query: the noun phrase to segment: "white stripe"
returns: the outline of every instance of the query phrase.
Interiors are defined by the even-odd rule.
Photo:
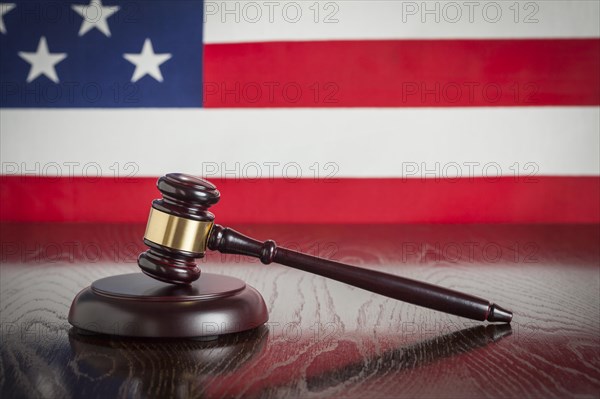
[[[95,162],[105,176],[120,175],[155,176],[174,171],[202,174],[207,177],[221,176],[228,171],[238,177],[294,177],[299,174],[303,177],[334,175],[340,177],[410,177],[493,176],[500,171],[502,175],[598,175],[600,162],[599,118],[600,107],[557,107],[489,108],[328,109],[145,109],[111,110],[107,109],[65,110],[0,110],[2,173],[10,174],[68,175],[69,169],[74,175],[96,174]]]
[[[599,0],[557,1],[398,1],[389,0],[283,1],[216,1],[207,0],[205,6],[204,42],[211,43],[281,41],[390,39],[515,38],[567,38],[600,37],[600,4]]]

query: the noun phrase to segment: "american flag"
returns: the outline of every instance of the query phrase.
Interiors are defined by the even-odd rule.
[[[153,182],[168,171],[203,175],[218,186],[223,196],[217,214],[220,222],[351,223],[439,222],[600,223],[600,30],[598,1],[485,1],[456,2],[428,1],[143,1],[85,0],[77,1],[18,1],[0,4],[1,158],[0,218],[5,221],[145,221],[150,201],[158,196]]]

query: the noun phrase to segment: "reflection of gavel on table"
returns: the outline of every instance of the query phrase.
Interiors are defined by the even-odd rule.
[[[202,275],[194,259],[204,257],[206,248],[228,254],[239,254],[259,258],[264,264],[277,263],[323,276],[392,298],[444,312],[480,321],[501,322],[511,322],[512,313],[486,300],[438,286],[372,270],[360,268],[278,247],[273,240],[261,242],[243,235],[232,229],[213,224],[214,216],[207,209],[219,201],[220,195],[216,187],[203,179],[183,174],[168,174],[158,180],[157,186],[163,195],[162,199],[153,201],[144,239],[150,249],[139,256],[138,263],[143,272],[158,281],[154,281],[137,274],[111,277],[97,281],[91,287],[92,294],[108,297],[114,300],[122,298],[133,299],[143,303],[149,299],[157,304],[200,301],[216,302],[219,298],[240,295],[249,289],[256,294],[250,302],[246,300],[226,306],[228,310],[218,307],[210,312],[224,312],[228,314],[227,321],[241,321],[239,319],[254,319],[251,324],[241,322],[245,327],[221,330],[216,333],[242,331],[267,322],[264,302],[257,292],[237,279],[205,273]],[[70,321],[79,328],[90,330],[80,324],[93,324],[90,317],[82,317],[87,323],[78,322],[72,316],[76,307],[77,297],[71,309]],[[241,306],[244,310],[238,315],[230,316],[231,307]],[[143,336],[165,336],[162,332],[151,335],[142,332]],[[138,320],[138,309],[133,311],[132,318]],[[91,331],[106,332],[106,329],[92,328]],[[220,280],[210,284],[216,276]],[[87,303],[94,303],[89,297]],[[242,316],[245,311],[249,316]]]

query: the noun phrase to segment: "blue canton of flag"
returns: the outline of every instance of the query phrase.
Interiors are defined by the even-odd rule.
[[[27,1],[0,3],[0,103],[3,108],[63,107],[200,107],[202,103],[202,35],[203,1],[184,0],[168,1],[150,1],[80,0],[76,1]]]

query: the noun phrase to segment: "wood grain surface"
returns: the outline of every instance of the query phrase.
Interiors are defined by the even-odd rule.
[[[98,278],[137,271],[136,256],[142,249],[143,225],[27,224],[2,224],[1,228],[0,309],[1,313],[0,390],[2,398],[73,398],[302,397],[354,397],[361,398],[406,397],[600,398],[600,232],[598,225],[556,226],[458,225],[346,226],[231,226],[258,239],[275,239],[280,245],[332,259],[426,281],[480,296],[513,310],[515,314],[511,328],[474,322],[385,298],[344,284],[278,265],[265,266],[256,260],[212,253],[200,262],[203,271],[236,276],[262,292],[271,320],[261,329],[212,341],[123,339],[100,336],[81,336],[72,330],[66,319],[71,302],[76,293]]]

